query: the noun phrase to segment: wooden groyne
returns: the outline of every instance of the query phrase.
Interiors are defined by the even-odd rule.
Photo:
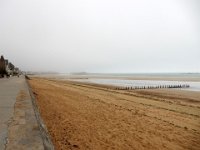
[[[164,85],[150,86],[146,85],[148,86],[128,86],[120,87],[116,87],[115,90],[131,90],[146,89],[156,89],[171,88],[188,88],[191,86],[187,84],[181,84],[179,85]]]

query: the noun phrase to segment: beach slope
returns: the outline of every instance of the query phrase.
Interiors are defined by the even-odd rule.
[[[150,150],[161,149],[199,149],[200,145],[200,107],[199,94],[198,92],[190,94],[190,96],[183,91],[174,92],[169,90],[153,90],[126,91],[112,90],[107,87],[91,85],[87,85],[83,83],[79,83],[67,81],[62,81],[37,78],[31,78],[30,83],[33,91],[36,97],[38,106],[40,110],[41,115],[45,122],[54,144],[57,150],[66,149],[93,149],[97,150],[108,149],[131,149],[146,149]]]

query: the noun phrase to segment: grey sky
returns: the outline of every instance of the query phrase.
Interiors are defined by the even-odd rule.
[[[7,58],[23,70],[42,71],[75,72],[79,71],[96,72],[178,72],[200,72],[200,0],[16,0],[0,0],[0,54]]]

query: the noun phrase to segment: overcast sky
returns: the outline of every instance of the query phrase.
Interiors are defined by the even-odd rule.
[[[84,71],[89,72],[115,73],[162,72],[200,72],[200,0],[0,0],[0,56],[1,54],[23,70],[38,71],[78,72]]]

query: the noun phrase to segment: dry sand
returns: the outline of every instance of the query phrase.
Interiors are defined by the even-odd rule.
[[[106,87],[66,81],[60,81],[37,78],[33,78],[29,81],[37,99],[37,103],[40,109],[41,115],[46,124],[56,149],[58,150],[77,149],[84,149],[101,150],[108,149],[131,150],[135,149],[137,150],[146,149],[150,150],[161,149],[193,149],[200,150],[200,92],[193,92],[177,90],[176,91],[164,89],[165,90],[155,90],[121,91],[113,90]]]

